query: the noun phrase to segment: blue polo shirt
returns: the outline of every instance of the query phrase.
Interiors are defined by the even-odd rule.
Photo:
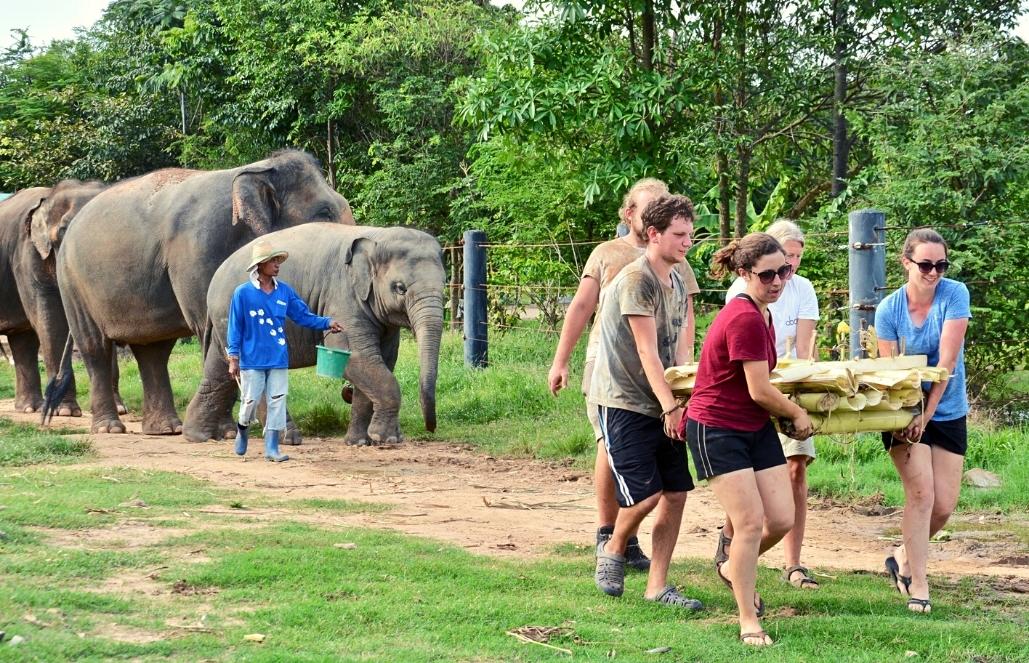
[[[331,322],[330,318],[315,315],[289,285],[276,279],[272,281],[276,288],[270,293],[263,292],[253,273],[251,279],[237,287],[233,294],[229,311],[227,335],[227,355],[239,357],[241,370],[261,370],[288,368],[289,362],[285,331],[286,317],[301,326],[319,330],[329,329]]]
[[[929,366],[938,366],[940,343],[944,321],[971,318],[969,293],[965,285],[955,280],[943,278],[936,287],[932,304],[926,319],[920,327],[914,325],[908,312],[908,301],[905,285],[888,296],[877,307],[875,318],[876,333],[879,339],[898,342],[900,338],[905,338],[905,354],[926,354]],[[950,421],[965,416],[968,411],[964,359],[964,343],[962,343],[953,372],[933,417],[934,421]],[[923,387],[928,388],[931,383],[924,383]]]

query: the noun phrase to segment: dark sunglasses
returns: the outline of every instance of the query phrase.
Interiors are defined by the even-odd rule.
[[[947,271],[950,265],[949,261],[945,260],[941,260],[935,263],[928,261],[915,262],[919,270],[923,274],[929,274],[934,268],[940,276]]]
[[[762,284],[771,284],[776,276],[778,276],[782,282],[789,278],[793,271],[793,267],[790,263],[785,264],[777,270],[771,270],[771,269],[760,272],[750,271],[757,276]]]

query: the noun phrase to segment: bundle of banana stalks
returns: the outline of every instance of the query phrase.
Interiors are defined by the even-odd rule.
[[[908,426],[915,414],[921,410],[924,396],[921,385],[926,382],[937,382],[948,378],[946,368],[928,367],[926,355],[910,355],[901,357],[819,362],[807,360],[781,359],[771,375],[772,384],[810,413],[816,434],[852,433],[902,430]],[[681,399],[688,399],[694,387],[698,364],[689,364],[667,368],[664,375],[674,394]],[[790,434],[790,421],[779,421],[783,434]]]

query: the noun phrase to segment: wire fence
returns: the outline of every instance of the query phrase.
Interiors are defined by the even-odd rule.
[[[479,245],[509,261],[520,254],[527,261],[550,259],[555,265],[552,270],[562,275],[547,278],[545,282],[530,282],[532,276],[515,272],[493,282],[496,272],[493,259],[489,262],[487,283],[476,284],[473,289],[487,294],[490,309],[486,321],[479,323],[502,334],[514,330],[523,330],[555,337],[560,334],[565,312],[578,288],[579,269],[573,270],[560,253],[564,250],[576,251],[576,262],[594,248],[610,239],[588,241],[514,242],[489,242]],[[823,349],[835,341],[835,323],[848,320],[850,289],[834,278],[832,282],[813,282],[821,313],[819,337]],[[451,305],[452,323],[455,327],[461,315],[459,302],[466,288],[461,279],[459,264],[463,241],[443,247],[452,262],[451,280],[446,286],[456,302]],[[714,287],[704,284],[694,305],[698,317],[707,316],[719,310],[723,304],[728,287]],[[1029,279],[1015,281],[977,278],[961,281],[967,286],[1000,286],[1029,292]],[[805,238],[822,240],[821,245],[829,250],[845,250],[849,248],[845,242],[840,246],[833,246],[824,240],[848,239],[847,231],[807,232]],[[966,347],[1023,343],[1026,339],[996,336],[966,338]],[[887,231],[885,246],[899,248],[906,234],[915,227],[886,225],[878,229]],[[992,224],[978,223],[956,223],[935,227],[940,229],[967,230],[987,225],[1010,226],[1015,222],[996,222]],[[892,292],[905,284],[898,278],[890,278],[881,291]],[[694,240],[694,246],[721,242],[716,235]]]

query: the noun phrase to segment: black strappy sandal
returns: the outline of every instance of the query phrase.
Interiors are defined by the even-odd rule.
[[[909,576],[904,576],[900,574],[900,567],[894,556],[886,557],[885,564],[886,570],[890,577],[893,587],[901,594],[905,596],[910,596],[910,586],[913,579]],[[904,590],[900,590],[900,584],[903,584]]]

